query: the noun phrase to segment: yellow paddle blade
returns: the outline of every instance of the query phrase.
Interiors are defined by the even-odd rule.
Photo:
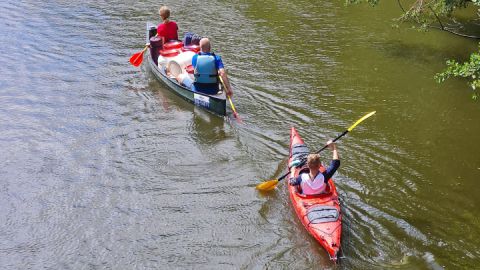
[[[257,185],[256,188],[258,190],[265,191],[269,191],[274,189],[279,181],[280,180],[274,179],[276,180],[272,180],[266,181]]]
[[[367,114],[354,123],[351,127],[348,128],[348,132],[350,132],[352,130],[359,124],[363,121],[371,116],[376,113],[376,111],[372,111],[374,112],[371,112]]]

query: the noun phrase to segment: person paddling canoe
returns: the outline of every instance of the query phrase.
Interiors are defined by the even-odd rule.
[[[200,48],[200,52],[192,57],[192,65],[194,69],[194,81],[184,73],[180,74],[176,79],[180,83],[193,90],[207,94],[216,94],[218,91],[219,82],[218,77],[220,76],[224,83],[226,88],[226,93],[228,96],[232,96],[233,92],[226,73],[221,57],[211,52],[211,44],[208,38],[202,38],[199,44]]]
[[[330,165],[324,173],[320,172],[321,163],[319,154],[309,154],[307,157],[307,162],[308,172],[300,173],[295,179],[294,174],[295,170],[293,170],[289,180],[289,184],[293,186],[299,186],[301,194],[310,195],[316,195],[325,193],[328,185],[328,181],[333,175],[340,166],[340,162],[339,155],[337,149],[336,144],[331,140],[326,143],[331,151],[332,149],[332,160]]]

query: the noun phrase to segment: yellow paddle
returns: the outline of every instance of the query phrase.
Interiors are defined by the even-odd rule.
[[[278,183],[280,181],[290,174],[290,170],[285,174],[280,177],[281,178],[265,181],[257,185],[256,188],[258,190],[265,191],[269,191],[274,189]],[[358,120],[351,126],[346,130],[336,137],[333,141],[334,142],[336,141],[347,134],[347,133],[351,131],[358,125],[363,121],[371,116],[377,112],[375,111],[374,111],[367,114]],[[326,145],[314,153],[319,153],[328,147],[328,145]],[[305,164],[306,160],[302,160],[298,166],[297,164],[297,167],[302,166]]]
[[[241,123],[243,122],[242,120],[236,111],[236,110],[230,97],[230,96],[227,95],[227,97],[231,106],[234,116],[237,120],[237,122]],[[222,84],[226,91],[226,89],[227,89],[225,84],[222,78],[220,77],[222,76],[218,76]]]

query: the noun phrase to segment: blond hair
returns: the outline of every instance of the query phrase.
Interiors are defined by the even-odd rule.
[[[309,168],[314,167],[319,167],[317,166],[321,165],[320,156],[319,154],[309,154],[307,158],[307,165]]]
[[[170,16],[170,9],[166,6],[162,6],[161,8],[160,6],[159,13],[160,17],[164,20],[169,18]]]

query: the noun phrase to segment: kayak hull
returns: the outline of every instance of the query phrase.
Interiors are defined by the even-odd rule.
[[[329,178],[327,190],[325,194],[310,196],[312,195],[304,195],[300,193],[297,187],[288,185],[289,196],[293,207],[298,217],[306,229],[320,244],[327,252],[332,260],[336,263],[341,246],[342,220],[342,215],[337,191],[333,180]],[[292,127],[290,135],[290,146],[289,165],[293,160],[308,156],[309,151],[303,140],[299,135],[295,128]],[[309,171],[306,166],[299,168],[292,168],[295,173],[295,178],[302,171]],[[322,165],[321,171],[326,170]]]

